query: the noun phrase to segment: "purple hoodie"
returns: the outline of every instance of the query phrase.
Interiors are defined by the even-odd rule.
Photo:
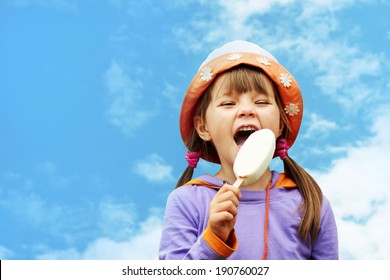
[[[255,191],[241,190],[242,198],[239,203],[235,229],[235,234],[239,245],[227,255],[217,253],[205,239],[207,229],[210,202],[218,190],[208,187],[193,185],[189,185],[175,189],[168,198],[164,220],[163,230],[160,244],[159,259],[193,259],[197,260],[206,259],[261,259],[264,251],[264,216],[266,196],[266,191]],[[338,247],[337,230],[333,213],[328,200],[324,196],[321,211],[321,221],[319,235],[313,245],[309,239],[306,243],[299,237],[298,230],[301,217],[298,209],[302,199],[300,192],[297,188],[279,186],[275,187],[280,175],[278,172],[273,171],[269,202],[268,250],[267,259],[338,259]],[[219,187],[223,184],[222,180],[205,174],[198,179]]]

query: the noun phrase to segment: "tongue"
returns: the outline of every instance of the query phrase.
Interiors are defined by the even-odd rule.
[[[238,147],[241,148],[241,147],[248,138],[254,131],[239,131],[234,135],[234,139]]]
[[[249,135],[245,136],[241,136],[236,138],[235,141],[239,149],[240,149],[247,139],[248,139]]]

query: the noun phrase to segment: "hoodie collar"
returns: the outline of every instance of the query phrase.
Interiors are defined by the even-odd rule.
[[[220,189],[223,185],[225,182],[229,184],[232,184],[229,182],[227,182],[220,179],[207,174],[208,175],[203,175],[195,179],[193,179],[186,183],[185,186],[191,185],[202,186],[211,188],[216,189]],[[291,179],[286,176],[285,173],[279,173],[276,171],[272,171],[271,185],[271,189],[274,188],[296,188],[297,186],[295,182]]]

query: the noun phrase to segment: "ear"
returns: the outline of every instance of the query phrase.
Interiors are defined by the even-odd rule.
[[[207,126],[204,120],[199,116],[195,116],[193,120],[194,124],[194,128],[195,128],[200,138],[205,141],[209,141],[211,140],[211,136],[207,128]]]

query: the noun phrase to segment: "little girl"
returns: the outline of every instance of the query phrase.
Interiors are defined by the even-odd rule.
[[[288,155],[288,150],[295,141],[301,124],[303,109],[302,97],[298,84],[292,76],[271,54],[255,44],[244,41],[233,41],[213,51],[203,63],[187,90],[182,106],[180,120],[180,128],[182,139],[189,150],[186,154],[188,166],[167,202],[159,255],[161,259],[338,259],[338,246],[336,225],[331,207],[313,178]],[[284,174],[267,169],[257,182],[236,189],[232,185],[236,179],[233,170],[234,161],[240,147],[252,132],[265,128],[272,130],[277,138],[275,157],[279,156],[284,164]],[[220,170],[213,176],[207,175],[191,180],[199,158],[221,165]]]

